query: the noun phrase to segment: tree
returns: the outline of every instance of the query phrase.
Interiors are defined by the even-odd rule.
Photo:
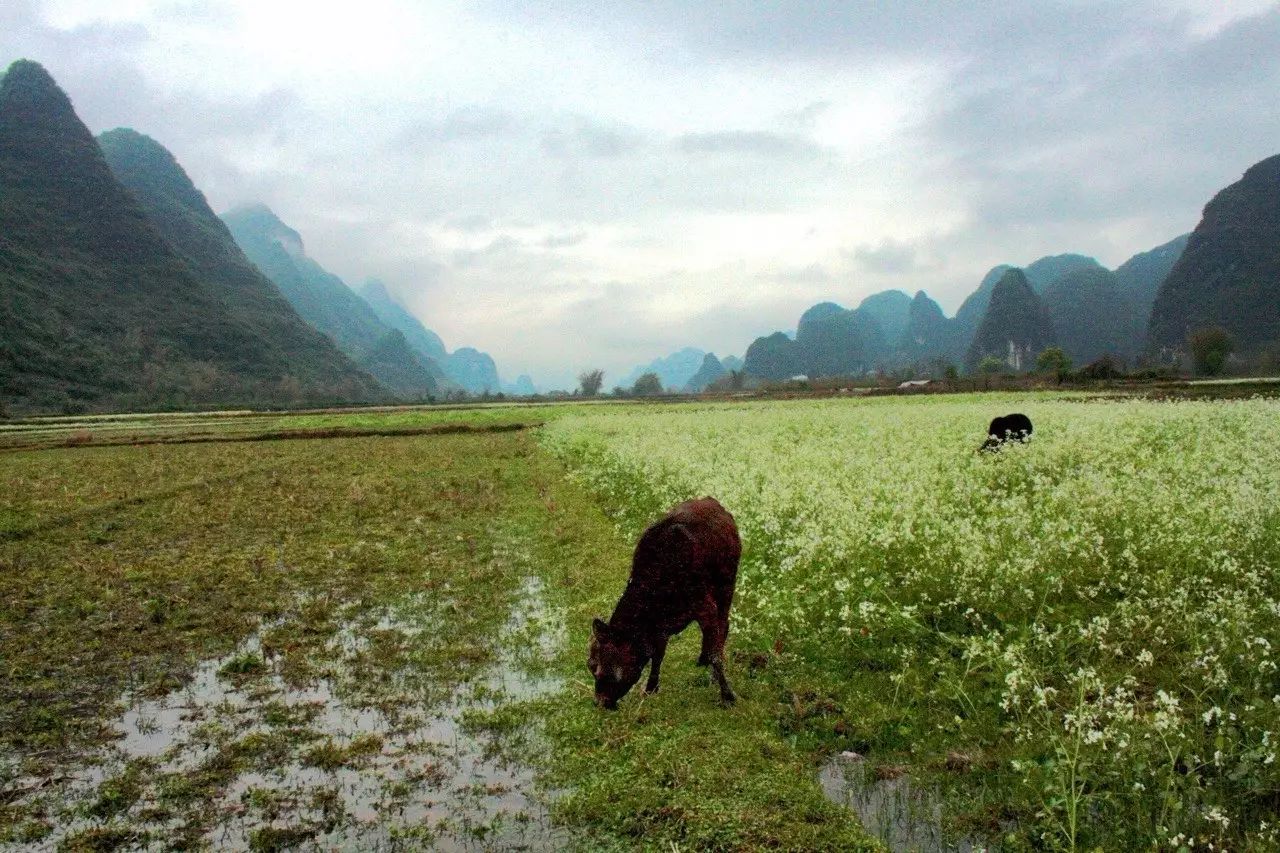
[[[603,384],[604,372],[598,368],[583,372],[578,378],[581,390],[583,396],[590,397],[596,396],[599,392]]]
[[[1229,332],[1220,326],[1212,326],[1199,329],[1191,334],[1188,341],[1197,373],[1208,375],[1217,375],[1223,370],[1228,356],[1235,350],[1235,342]]]
[[[652,372],[647,372],[638,378],[631,392],[637,396],[650,396],[662,393],[662,387],[660,379],[656,373]]]
[[[992,355],[988,355],[979,362],[978,368],[984,378],[984,390],[989,389],[990,385],[990,377],[1003,371],[1006,365],[1002,359]]]
[[[1039,353],[1036,360],[1037,369],[1042,372],[1054,375],[1059,385],[1067,377],[1072,365],[1071,360],[1060,347],[1048,347]]]

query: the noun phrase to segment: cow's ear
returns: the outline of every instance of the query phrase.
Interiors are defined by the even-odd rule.
[[[592,624],[592,630],[593,636],[602,639],[608,635],[609,631],[609,626],[599,618],[594,618]]]

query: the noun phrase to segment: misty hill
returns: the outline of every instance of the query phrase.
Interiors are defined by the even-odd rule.
[[[692,393],[699,393],[728,372],[718,358],[712,353],[707,353],[700,368],[688,381],[684,387],[685,391]]]
[[[1184,234],[1156,248],[1135,255],[1115,270],[1118,285],[1143,319],[1143,326],[1139,334],[1139,345],[1145,332],[1145,325],[1160,286],[1182,254],[1191,235]]]
[[[656,359],[648,365],[635,367],[618,385],[627,388],[631,388],[639,377],[648,372],[656,373],[665,389],[682,389],[701,367],[706,354],[703,350],[691,347],[686,347],[665,357]]]
[[[1187,335],[1203,327],[1217,325],[1226,329],[1235,339],[1238,355],[1253,357],[1280,347],[1280,154],[1251,166],[1240,180],[1220,191],[1204,208],[1203,217],[1188,240],[1185,249],[1158,290],[1150,320],[1147,344],[1154,351],[1185,352]]]
[[[412,348],[421,355],[424,362],[444,389],[454,384],[474,394],[499,393],[502,389],[494,361],[489,354],[467,347],[461,348],[450,355],[438,335],[426,327],[386,290],[384,285],[376,279],[371,279],[362,287],[360,295],[384,324],[403,333]]]
[[[966,355],[966,365],[973,371],[986,356],[994,356],[1002,360],[1014,371],[1024,371],[1032,368],[1037,354],[1055,342],[1054,330],[1044,307],[1022,270],[1010,269],[1003,274],[992,290],[987,310]]]
[[[742,370],[744,366],[744,360],[736,356],[731,355],[720,359],[722,365],[726,371],[735,371]]]
[[[501,385],[494,360],[489,354],[470,347],[461,347],[453,352],[447,359],[444,366],[448,378],[472,393],[480,394],[489,393],[500,393]]]
[[[203,196],[168,150],[149,137],[123,127],[100,135],[97,141],[113,174],[143,207],[148,219],[202,281],[212,285],[231,314],[254,330],[271,349],[270,357],[286,367],[287,372],[303,383],[305,395],[313,398],[318,389],[334,389],[346,382],[364,386],[361,398],[372,399],[383,395],[376,383],[340,352],[331,340],[304,322],[275,286],[244,255],[221,220],[216,217]]]
[[[538,393],[536,388],[530,376],[526,374],[522,374],[513,382],[503,387],[505,393],[517,396],[532,396]]]
[[[899,337],[898,351],[907,362],[912,363],[949,356],[953,348],[954,322],[946,317],[937,303],[922,290],[916,293],[909,306],[907,323]]]
[[[448,355],[445,345],[439,335],[428,329],[414,316],[390,295],[383,283],[376,279],[368,279],[358,293],[370,307],[381,322],[388,327],[401,331],[410,345],[420,353],[442,364]]]
[[[901,337],[909,321],[909,314],[913,298],[900,290],[886,290],[866,297],[859,305],[857,310],[875,318],[885,341],[892,347]]]
[[[801,316],[797,329],[796,340],[804,373],[812,377],[861,374],[873,368],[886,349],[884,335],[874,315],[862,309],[848,310],[834,303],[827,302],[814,305]]]
[[[744,361],[744,369],[749,374],[763,379],[775,381],[784,380],[804,372],[799,345],[783,332],[776,332],[768,336],[757,338],[747,349]]]
[[[1046,289],[1057,280],[1068,274],[1079,271],[1097,271],[1106,270],[1095,258],[1068,253],[1059,255],[1042,257],[1024,268],[1023,271],[1028,281],[1037,294],[1043,294]]]
[[[1146,318],[1138,310],[1120,286],[1117,275],[1101,267],[1082,266],[1056,280],[1043,293],[1042,300],[1056,334],[1057,342],[1077,365],[1083,365],[1107,354],[1126,360],[1136,355]]]
[[[304,320],[331,338],[343,352],[394,392],[408,396],[425,396],[437,393],[439,369],[410,347],[403,333],[383,325],[369,305],[336,276],[330,273],[307,255],[300,235],[286,225],[266,206],[257,204],[237,208],[221,216],[233,237],[248,258],[275,284]]]
[[[304,392],[292,371],[300,365],[228,308],[221,292],[200,279],[158,232],[134,197],[115,178],[94,138],[75,113],[68,98],[38,63],[18,60],[0,80],[0,340],[0,391],[15,411],[107,409],[338,401],[369,394],[369,380],[332,359],[315,365],[311,376],[332,378],[336,385],[323,391],[313,381]]]

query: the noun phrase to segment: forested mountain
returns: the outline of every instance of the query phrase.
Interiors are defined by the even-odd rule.
[[[747,349],[744,361],[744,368],[747,373],[758,378],[774,381],[784,380],[804,372],[800,348],[797,343],[782,332],[776,332],[768,336],[757,338]]]
[[[221,216],[233,237],[248,258],[275,284],[304,320],[333,339],[337,346],[387,387],[399,394],[412,397],[428,396],[438,392],[439,367],[409,346],[404,334],[383,324],[369,305],[336,276],[326,270],[307,255],[300,235],[286,225],[266,206],[257,204],[237,208]]]
[[[907,364],[947,357],[953,350],[954,322],[946,317],[937,303],[922,290],[916,293],[909,306],[907,323],[899,339],[898,349]]]
[[[1001,264],[988,271],[975,290],[962,302],[953,319],[953,354],[960,358],[964,355],[987,311],[992,291],[1005,272],[1013,268],[1008,265]]]
[[[40,64],[18,60],[0,80],[0,392],[14,411],[71,410],[322,402],[368,398],[372,389],[368,378],[334,360],[316,364],[307,381],[293,373],[299,361],[288,358],[254,326],[230,310],[221,290],[200,279],[148,219],[141,205],[116,179],[91,133],[77,117],[69,100]],[[334,385],[322,388],[315,380],[326,376]]]
[[[834,303],[827,302],[814,305],[801,316],[797,329],[796,341],[804,374],[813,377],[860,374],[871,370],[886,353],[885,337],[876,317],[863,309],[849,310]]]
[[[1137,354],[1146,317],[1141,314],[1121,288],[1116,275],[1102,267],[1082,266],[1056,280],[1044,290],[1042,300],[1056,334],[1057,343],[1077,365],[1084,365],[1104,355],[1110,355],[1126,361]]]
[[[893,348],[900,339],[908,323],[912,298],[900,290],[886,290],[871,295],[863,299],[856,310],[876,318],[881,334],[889,349]]]
[[[1152,354],[1186,354],[1188,335],[1204,327],[1221,326],[1234,338],[1238,354],[1246,358],[1280,355],[1280,154],[1251,166],[1240,180],[1222,190],[1208,203],[1180,258],[1161,285],[1152,309],[1147,344]]]
[[[728,373],[718,358],[712,353],[707,353],[699,369],[684,386],[684,390],[691,393],[700,393],[718,379]]]
[[[1146,252],[1135,255],[1115,270],[1118,286],[1131,302],[1143,320],[1137,348],[1141,348],[1141,338],[1145,333],[1147,321],[1160,286],[1182,254],[1191,234],[1184,234],[1171,241]]]
[[[985,357],[994,356],[1002,360],[1013,370],[1022,371],[1032,368],[1037,354],[1055,342],[1054,331],[1044,306],[1022,271],[1018,269],[1008,269],[992,289],[987,310],[967,351],[966,364],[970,370],[975,370]]]
[[[288,366],[288,372],[306,387],[331,388],[357,377],[368,387],[362,396],[373,399],[384,392],[337,349],[330,339],[303,321],[277,288],[245,257],[223,222],[219,220],[172,154],[152,138],[123,127],[100,135],[97,141],[114,175],[141,204],[149,220],[201,280],[212,285],[231,314],[254,330],[272,350],[272,358]]]
[[[402,332],[408,342],[415,350],[442,365],[449,355],[441,338],[435,332],[428,329],[414,316],[390,295],[383,283],[376,279],[368,279],[358,293],[370,307],[378,318],[384,325]]]

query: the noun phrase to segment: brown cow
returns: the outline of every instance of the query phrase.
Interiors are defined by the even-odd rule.
[[[658,691],[660,669],[669,638],[696,621],[702,630],[702,650],[697,664],[710,666],[724,704],[732,704],[736,698],[724,675],[724,649],[729,627],[729,616],[742,546],[733,516],[713,498],[707,497],[677,505],[643,533],[637,545],[627,586],[608,623],[594,619],[587,664],[595,680],[596,703],[611,710],[638,680],[646,663],[652,662],[645,693]]]

